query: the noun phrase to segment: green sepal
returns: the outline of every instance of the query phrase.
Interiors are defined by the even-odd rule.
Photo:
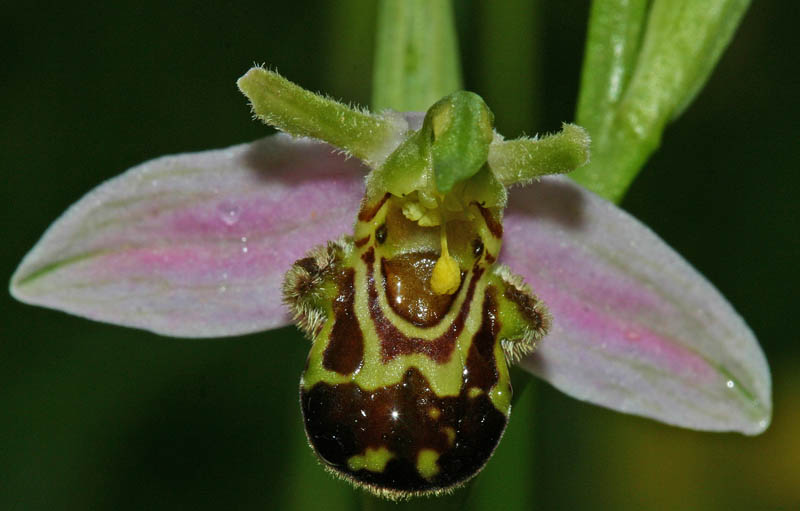
[[[356,109],[321,95],[308,91],[273,72],[259,67],[251,69],[236,82],[240,90],[250,100],[254,115],[265,123],[295,136],[309,137],[324,141],[374,166],[379,165],[401,140],[407,130],[407,124],[401,115],[388,111],[379,115]]]
[[[526,183],[538,177],[551,174],[557,174],[570,172],[588,162],[590,154],[590,139],[588,133],[579,126],[565,123],[561,132],[538,139],[523,138],[507,141],[496,141],[491,145],[489,155],[489,164],[497,179],[505,186]]]

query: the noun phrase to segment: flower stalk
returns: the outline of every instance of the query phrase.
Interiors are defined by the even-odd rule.
[[[390,108],[399,111],[424,111],[439,99],[462,88],[460,62],[452,9],[450,0],[381,0],[379,7],[374,69],[372,107],[377,112]]]
[[[658,148],[665,126],[682,113],[703,86],[730,40],[749,4],[749,0],[657,0],[653,2],[642,0],[600,0],[593,2],[583,68],[576,121],[586,128],[593,140],[592,163],[572,174],[573,179],[607,199],[619,202],[647,159]]]

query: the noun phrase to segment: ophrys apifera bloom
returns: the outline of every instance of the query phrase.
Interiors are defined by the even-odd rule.
[[[323,114],[310,112],[317,125],[300,125],[296,102],[274,112],[258,112],[259,98],[252,94],[257,113],[288,132],[324,139],[354,157],[349,159],[321,143],[279,135],[243,146],[152,160],[97,188],[64,214],[23,261],[12,280],[12,292],[20,299],[103,320],[173,335],[196,337],[232,335],[274,328],[290,322],[282,296],[313,341],[301,391],[307,429],[313,447],[333,469],[380,492],[399,494],[436,491],[469,478],[484,464],[497,442],[508,418],[510,399],[507,364],[521,356],[520,364],[578,398],[687,427],[757,433],[766,427],[770,414],[769,376],[764,358],[750,330],[714,288],[650,231],[622,211],[564,179],[550,177],[507,193],[506,186],[549,173],[567,171],[585,159],[585,137],[573,126],[552,137],[506,141],[491,129],[491,114],[480,99],[465,93],[445,99],[423,116],[360,112],[319,99]],[[253,84],[276,78],[261,69],[247,74]],[[361,160],[372,169],[364,186]],[[480,427],[471,429],[463,419],[475,419]]]

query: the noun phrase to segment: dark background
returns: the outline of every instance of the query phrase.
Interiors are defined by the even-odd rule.
[[[471,508],[639,508],[743,509],[800,507],[800,345],[795,324],[798,280],[798,84],[796,23],[785,2],[754,2],[730,48],[696,102],[665,134],[662,147],[632,187],[623,206],[655,230],[719,287],[754,329],[772,366],[775,411],[772,427],[758,438],[682,430],[579,403],[535,379],[526,387],[498,453],[470,490]],[[0,509],[180,509],[303,508],[349,509],[362,503],[358,493],[324,473],[303,441],[296,387],[309,345],[292,328],[224,340],[177,340],[96,323],[16,303],[7,294],[2,297],[0,360]],[[5,55],[0,70],[0,171],[2,175],[2,275],[8,276],[45,229],[66,207],[95,185],[137,163],[162,154],[221,147],[261,137],[269,131],[254,121],[233,82],[254,62],[265,63],[304,87],[365,105],[369,103],[375,7],[371,1],[295,2],[179,2],[13,3],[4,7],[0,30]],[[458,19],[466,87],[483,95],[496,114],[498,129],[507,136],[553,130],[574,116],[588,1],[459,2]]]

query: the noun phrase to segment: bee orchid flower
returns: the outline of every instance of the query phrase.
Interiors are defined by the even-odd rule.
[[[296,321],[311,337],[330,335],[330,315],[363,323],[379,309],[357,302],[349,313],[341,300],[326,309],[316,294],[299,305],[294,289],[323,274],[325,266],[359,248],[363,226],[364,251],[392,251],[384,226],[407,225],[388,234],[413,245],[411,253],[433,253],[425,262],[426,296],[391,294],[392,265],[384,266],[381,308],[388,310],[388,298],[420,299],[396,314],[413,316],[415,333],[444,299],[441,316],[468,309],[465,329],[477,332],[485,323],[469,309],[470,278],[497,266],[496,279],[507,291],[498,299],[498,317],[505,318],[503,295],[524,312],[539,314],[541,332],[528,331],[524,325],[496,351],[574,398],[683,427],[757,434],[766,429],[771,417],[770,375],[766,360],[750,328],[716,289],[652,231],[619,208],[560,175],[585,162],[588,139],[581,129],[567,124],[561,133],[539,139],[506,140],[491,129],[491,113],[470,95],[445,98],[425,114],[358,111],[302,90],[272,73],[256,67],[239,82],[259,117],[286,132],[224,149],[160,157],[142,164],[92,190],[58,218],[23,260],[11,280],[11,292],[18,300],[102,321],[177,337],[224,337],[275,329]],[[348,460],[350,470],[374,475],[395,454],[368,450]],[[418,477],[434,481],[440,468],[434,458],[418,457]],[[363,213],[385,196],[390,198],[377,228]],[[354,283],[376,281],[356,267]],[[309,250],[333,241],[333,248],[307,257]],[[309,368],[304,378],[323,378]],[[415,229],[434,234],[416,238]]]

